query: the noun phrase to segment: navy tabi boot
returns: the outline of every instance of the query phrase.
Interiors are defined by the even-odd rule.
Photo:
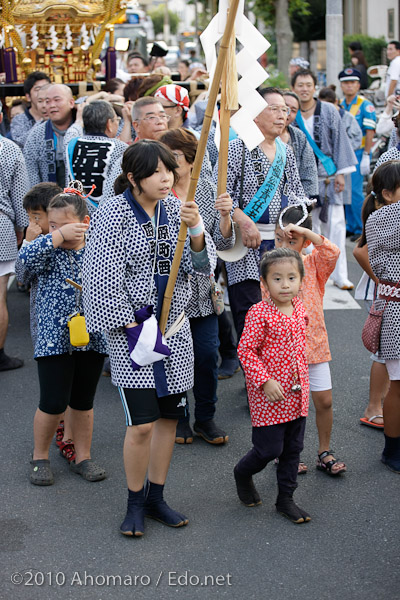
[[[296,505],[293,499],[293,494],[291,493],[279,491],[276,503],[276,510],[281,514],[286,517],[294,523],[299,524],[311,521],[310,515],[303,509]]]
[[[120,528],[120,531],[123,535],[139,537],[144,534],[144,503],[145,499],[144,492],[144,487],[140,491],[136,492],[129,490],[127,510],[126,516]]]
[[[385,447],[382,454],[381,461],[387,468],[396,473],[400,473],[400,437],[390,437],[385,434]]]
[[[147,484],[144,512],[145,516],[157,520],[166,525],[172,527],[180,527],[188,524],[188,519],[182,514],[170,508],[163,498],[163,493],[164,485],[152,483],[149,480]]]

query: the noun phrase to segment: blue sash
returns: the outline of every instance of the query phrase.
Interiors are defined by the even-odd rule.
[[[133,211],[137,221],[141,227],[142,231],[150,246],[151,254],[151,260],[152,262],[156,251],[156,262],[155,266],[154,279],[157,291],[157,305],[155,313],[159,322],[165,292],[170,272],[172,256],[172,243],[170,237],[169,226],[167,214],[163,203],[159,201],[156,208],[155,221],[158,225],[157,246],[155,240],[155,229],[148,215],[141,206],[135,199],[128,188],[123,194]],[[161,397],[169,395],[164,367],[164,363],[162,360],[152,364],[154,374],[157,396]]]
[[[319,159],[327,173],[329,177],[330,176],[335,174],[337,170],[336,166],[331,158],[324,154],[315,141],[311,136],[304,123],[300,110],[296,114],[296,121],[299,127],[303,132],[306,136],[307,140],[311,146],[315,155]]]
[[[278,138],[276,138],[276,152],[274,160],[269,170],[263,183],[249,203],[243,211],[248,216],[256,223],[258,221],[268,208],[278,188],[283,176],[286,163],[286,145]]]

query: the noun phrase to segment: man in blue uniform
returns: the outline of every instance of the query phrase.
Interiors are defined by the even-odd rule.
[[[358,163],[356,166],[356,171],[351,174],[352,188],[352,198],[351,205],[346,205],[347,233],[351,236],[351,240],[354,241],[359,237],[362,231],[361,210],[364,199],[363,192],[363,177],[370,174],[370,155],[376,123],[376,116],[375,109],[372,103],[359,94],[361,74],[355,69],[351,68],[347,68],[338,74],[344,96],[340,103],[340,106],[351,113],[356,119],[362,131],[363,135],[361,146],[355,151]]]

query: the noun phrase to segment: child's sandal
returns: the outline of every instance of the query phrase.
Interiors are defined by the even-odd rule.
[[[67,441],[62,441],[59,445],[60,454],[70,463],[75,460],[75,456],[76,457],[74,444],[72,440],[65,440]]]
[[[62,419],[59,424],[57,428],[55,440],[56,441],[56,445],[59,447],[63,440],[64,434],[64,422]]]
[[[336,477],[336,476],[346,472],[347,468],[343,462],[333,458],[331,460],[324,462],[324,459],[328,456],[333,455],[333,451],[325,451],[320,454],[318,454],[318,458],[316,468],[324,472],[328,475]],[[336,469],[332,469],[336,464],[344,466]]]

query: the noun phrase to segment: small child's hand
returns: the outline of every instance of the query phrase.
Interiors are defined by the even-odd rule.
[[[229,194],[226,192],[222,194],[216,199],[215,205],[215,209],[219,211],[221,216],[221,217],[225,217],[229,216],[232,209],[233,204],[232,199]]]
[[[291,239],[292,237],[292,233],[297,233],[306,237],[309,230],[298,225],[291,223],[284,227],[283,231],[286,236]]]
[[[42,233],[42,229],[39,224],[34,221],[30,221],[28,226],[26,230],[26,235],[25,237],[26,241],[30,242],[34,240]]]
[[[76,222],[72,223],[69,223],[59,228],[61,234],[66,242],[77,242],[83,240],[84,234],[87,230],[89,226],[88,224],[80,222]]]
[[[273,379],[269,379],[268,381],[263,384],[263,389],[268,401],[274,402],[286,399],[285,398],[284,391],[280,383]]]
[[[194,202],[182,202],[180,214],[181,214],[182,221],[186,223],[187,227],[196,227],[200,220],[200,217],[197,204]]]

